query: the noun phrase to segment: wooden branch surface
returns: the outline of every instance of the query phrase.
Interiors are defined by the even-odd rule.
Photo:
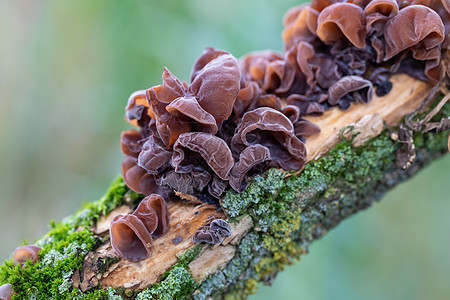
[[[95,263],[99,258],[117,256],[108,241],[94,252],[89,253],[85,260],[81,289],[86,290],[100,283],[102,288],[113,287],[121,287],[130,289],[142,289],[157,281],[161,275],[173,266],[182,253],[193,246],[192,237],[197,228],[208,223],[215,218],[227,218],[223,212],[217,212],[215,206],[204,204],[198,205],[170,202],[169,206],[170,216],[170,228],[167,234],[155,240],[153,254],[147,259],[137,262],[122,260],[111,266],[105,274],[97,274]],[[341,131],[345,128],[353,128],[353,131],[347,129],[347,134],[359,132],[354,142],[361,144],[365,141],[377,135],[387,126],[395,126],[404,116],[417,110],[426,96],[431,90],[431,86],[406,75],[397,75],[392,78],[393,88],[391,92],[383,97],[376,97],[368,104],[359,103],[353,105],[347,110],[332,109],[318,117],[308,117],[307,119],[319,125],[322,130],[320,134],[306,140],[306,145],[308,153],[307,162],[324,155],[340,141],[342,136]],[[233,258],[235,251],[235,245],[253,225],[250,217],[245,217],[239,224],[231,226],[234,234],[220,245],[208,246],[204,247],[201,254],[189,265],[192,276],[199,283],[210,274],[223,267]],[[97,234],[105,234],[109,227],[110,220],[117,214],[131,212],[130,208],[124,206],[115,210],[106,218],[100,220],[94,229]],[[180,243],[174,244],[174,238],[183,238]]]

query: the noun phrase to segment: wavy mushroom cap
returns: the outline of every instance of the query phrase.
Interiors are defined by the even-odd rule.
[[[38,246],[32,245],[24,245],[26,246],[21,246],[16,248],[13,254],[13,263],[15,266],[20,265],[21,267],[25,264],[27,260],[29,260],[34,264],[38,259],[38,255],[42,248]]]
[[[186,194],[192,195],[196,192],[200,192],[207,186],[211,179],[211,174],[201,168],[197,168],[196,170],[193,170],[189,173],[178,173],[173,170],[167,171],[163,173],[157,177],[157,181],[158,185],[167,187],[172,190]]]
[[[211,230],[213,230],[218,231],[221,235],[226,237],[230,237],[231,235],[232,234],[230,225],[224,220],[222,219],[216,219],[212,221],[210,225]]]
[[[320,133],[321,131],[319,126],[307,120],[303,119],[299,119],[298,121],[294,123],[295,133],[295,135],[299,138],[312,136]]]
[[[207,48],[194,66],[192,72],[190,85],[181,82],[165,67],[163,75],[163,84],[147,89],[147,98],[156,119],[156,127],[160,137],[167,149],[170,149],[178,138],[180,134],[194,130],[215,134],[225,120],[231,115],[234,102],[239,92],[241,76],[238,61],[228,52],[211,48]]]
[[[132,93],[129,98],[125,110],[126,111],[125,116],[126,121],[132,125],[136,127],[141,127],[140,121],[142,121],[145,117],[154,119],[155,117],[151,110],[146,97],[146,90],[139,90]]]
[[[273,91],[277,89],[285,76],[285,63],[282,55],[274,51],[268,50],[256,51],[248,54],[240,59],[241,70],[243,75],[243,80],[246,82],[256,81],[261,88],[265,91]]]
[[[158,86],[152,87],[146,91],[147,99],[153,113],[154,113],[156,122],[156,128],[160,138],[168,150],[171,147],[181,133],[190,131],[190,127],[189,118],[171,114],[166,108],[172,101],[185,95],[188,88],[166,68],[164,68],[163,75],[163,84]]]
[[[141,202],[136,210],[133,214],[137,216],[146,226],[154,239],[165,234],[169,229],[169,211],[165,199],[161,195],[155,194],[151,194],[144,198]]]
[[[239,157],[239,161],[235,164],[230,173],[230,177],[229,184],[235,191],[239,192],[243,192],[247,186],[247,182],[255,175],[259,174],[267,168],[267,165],[271,158],[269,149],[261,145],[252,145],[246,148],[240,153]]]
[[[399,10],[398,4],[396,0],[373,0],[365,7],[364,11],[368,19],[369,18],[370,19],[375,16],[378,15],[377,19],[379,18],[392,17],[398,14]],[[367,22],[368,27],[372,22]]]
[[[202,226],[194,233],[193,238],[192,237],[194,243],[200,243],[202,242],[210,244],[217,244],[222,242],[223,238],[218,231],[214,230],[213,230],[208,226]]]
[[[230,150],[224,140],[211,134],[199,132],[190,132],[181,134],[178,139],[173,148],[174,150],[171,164],[175,168],[175,172],[188,173],[194,170],[195,166],[203,163],[202,160],[210,167],[213,172],[223,180],[227,180],[230,171],[234,164],[234,161]],[[197,156],[200,155],[201,159]]]
[[[428,51],[442,43],[445,37],[445,28],[439,15],[433,10],[425,6],[419,5],[412,5],[401,9],[397,15],[388,21],[385,28],[386,53],[384,60],[388,60],[406,49],[413,47],[418,47]]]
[[[123,154],[137,158],[138,157],[140,152],[141,152],[141,146],[139,142],[139,141],[143,140],[140,132],[136,130],[132,129],[128,130],[121,133],[120,142],[121,150]]]
[[[0,286],[0,299],[3,300],[11,300],[14,293],[14,292],[13,288],[11,284],[10,284],[7,283]]]
[[[136,216],[132,214],[126,215],[118,215],[111,221],[110,230],[111,245],[120,257],[133,261],[136,261],[147,258],[151,255],[153,244],[152,236],[142,221]]]
[[[207,48],[199,59],[195,64],[191,76],[191,83],[189,87],[189,94],[196,97],[198,102],[201,107],[215,118],[218,128],[229,117],[232,111],[234,102],[238,94],[240,88],[241,74],[238,61],[229,53],[224,51],[211,48]]]
[[[366,103],[370,102],[373,96],[373,84],[369,81],[358,76],[345,76],[338,81],[329,88],[328,93],[328,100],[329,104],[334,105],[338,104],[341,108],[345,109],[349,107],[350,102],[354,102],[359,101]],[[344,99],[345,95],[347,97]]]
[[[195,97],[179,97],[166,106],[166,110],[171,114],[180,118],[187,117],[193,120],[199,124],[191,124],[193,125],[197,125],[196,128],[190,128],[194,130],[215,134],[218,132],[218,127],[215,119],[213,115],[204,110]]]
[[[168,166],[172,155],[172,151],[166,149],[163,143],[158,137],[154,136],[150,136],[143,144],[140,152],[138,155],[137,164],[146,171],[150,174],[156,175],[162,172]]]
[[[366,17],[362,8],[357,5],[349,3],[335,3],[323,9],[319,15],[318,20],[317,36],[327,45],[335,43],[342,39],[343,36],[347,38],[352,44],[359,48],[364,48],[366,44],[365,42],[366,24]]]
[[[283,108],[282,112],[285,116],[289,118],[292,123],[295,123],[299,118],[301,114],[300,108],[297,106],[288,104]]]
[[[236,129],[236,133],[231,142],[232,149],[237,153],[242,152],[246,147],[257,144],[261,144],[269,149],[272,160],[269,166],[280,167],[286,170],[298,170],[302,168],[304,164],[306,156],[306,149],[303,143],[295,135],[294,127],[291,121],[282,113],[273,109],[265,107],[261,107],[249,112],[245,113],[240,123]]]
[[[122,162],[122,173],[123,179],[125,183],[129,188],[137,193],[147,195],[154,191],[157,187],[154,175],[150,174],[145,170],[137,164],[137,159],[131,156],[126,156]]]
[[[311,7],[319,11],[321,11],[327,7],[337,2],[339,2],[339,0],[312,0],[310,6],[311,4]]]
[[[319,14],[319,11],[307,4],[303,4],[303,5],[290,9],[286,14],[283,21],[285,28],[282,33],[282,37],[285,44],[285,48],[287,49],[300,41],[312,41],[316,38],[317,22]]]

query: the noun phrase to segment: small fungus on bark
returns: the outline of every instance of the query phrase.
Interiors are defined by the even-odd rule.
[[[193,243],[199,243],[203,242],[211,244],[217,244],[222,242],[224,237],[231,237],[231,228],[229,224],[225,220],[221,219],[215,219],[209,225],[203,226],[197,229],[193,236]]]
[[[110,230],[111,245],[120,257],[133,261],[136,261],[147,258],[151,255],[153,246],[153,240],[151,234],[147,229],[146,225],[135,215],[131,214],[125,215],[118,215],[111,221]]]
[[[14,295],[14,291],[11,284],[10,284],[7,283],[0,286],[0,299],[3,300],[11,300],[13,295]]]
[[[42,248],[38,246],[32,245],[24,245],[26,246],[21,246],[16,248],[13,254],[13,263],[15,266],[20,265],[22,268],[28,259],[33,265],[38,259],[39,252],[43,249]]]

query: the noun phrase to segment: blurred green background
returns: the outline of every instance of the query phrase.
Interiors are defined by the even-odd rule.
[[[166,66],[181,79],[188,80],[191,66],[206,46],[211,46],[228,50],[237,57],[254,50],[267,49],[282,50],[281,33],[281,20],[285,10],[301,2],[289,0],[278,1],[236,0],[221,1],[195,0],[186,1],[82,0],[72,1],[0,0],[0,260],[7,259],[23,239],[32,242],[47,231],[49,219],[60,219],[78,209],[83,199],[90,201],[98,199],[120,171],[119,135],[122,130],[130,128],[123,119],[125,105],[130,92],[161,83],[162,68]],[[263,287],[251,299],[447,299],[450,294],[450,156],[448,155],[423,171],[412,180],[389,193],[382,202],[346,221],[310,248],[311,253],[302,258],[302,262],[280,274],[271,288]]]

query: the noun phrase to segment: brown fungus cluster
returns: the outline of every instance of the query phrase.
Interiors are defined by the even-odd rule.
[[[291,8],[285,16],[282,37],[284,41],[284,53],[269,50],[253,52],[238,60],[229,53],[208,47],[193,66],[189,83],[181,81],[164,67],[162,84],[131,94],[126,109],[126,120],[139,130],[125,130],[121,136],[121,150],[126,156],[121,164],[124,182],[134,191],[145,195],[158,194],[167,199],[175,199],[175,192],[191,195],[206,203],[217,203],[228,187],[242,193],[251,178],[271,167],[287,170],[302,170],[306,157],[305,139],[320,132],[320,128],[302,117],[308,115],[319,115],[331,107],[346,109],[354,102],[368,103],[372,99],[374,91],[379,96],[385,96],[391,89],[390,75],[398,73],[405,73],[435,85],[445,77],[441,60],[442,50],[450,50],[450,6],[448,0],[314,0],[310,3]],[[111,226],[111,239],[117,252],[123,257],[133,260],[148,256],[151,251],[151,231],[135,213],[129,216],[119,217]],[[220,238],[203,227],[202,233],[206,240],[217,242]],[[136,244],[140,250],[131,250],[130,243]]]
[[[192,68],[190,84],[180,81],[168,69],[164,68],[162,85],[152,87],[145,91],[137,91],[130,96],[126,110],[126,120],[141,129],[124,131],[121,137],[121,149],[126,156],[122,164],[123,177],[129,187],[140,194],[165,193],[170,198],[173,191],[194,195],[206,202],[214,203],[221,197],[228,186],[241,193],[250,178],[270,167],[280,167],[286,170],[300,170],[304,164],[306,156],[304,137],[318,133],[319,128],[301,118],[301,111],[299,107],[290,105],[284,107],[280,98],[276,95],[267,93],[258,81],[245,81],[239,61],[225,51],[207,48]]]

